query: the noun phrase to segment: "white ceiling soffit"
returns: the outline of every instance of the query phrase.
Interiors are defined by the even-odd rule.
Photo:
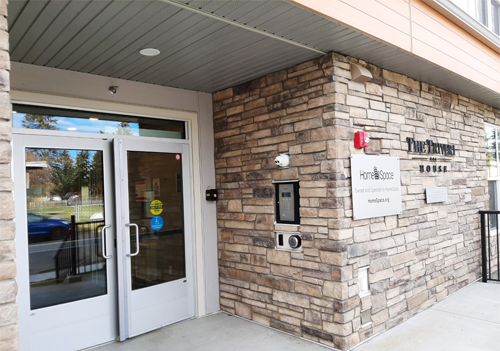
[[[11,0],[9,4],[10,52],[13,61],[199,91],[215,92],[323,55],[332,51],[362,59],[381,67],[474,99],[494,107],[500,108],[500,94],[340,23],[338,23],[285,0],[219,0],[215,1],[205,0],[115,0]],[[147,47],[158,48],[162,53],[154,57],[146,57],[139,54],[139,50]]]

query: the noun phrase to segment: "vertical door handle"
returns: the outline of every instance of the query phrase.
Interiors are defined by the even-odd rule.
[[[102,257],[106,259],[108,259],[112,258],[112,255],[106,255],[106,230],[109,228],[111,228],[111,225],[106,225],[102,227],[101,232],[101,237],[102,253]]]
[[[126,255],[129,257],[132,257],[138,255],[139,251],[139,229],[137,224],[131,223],[127,223],[129,224],[125,224],[125,226],[130,227],[135,227],[136,231],[135,235],[136,237],[136,250],[134,253],[130,253]]]

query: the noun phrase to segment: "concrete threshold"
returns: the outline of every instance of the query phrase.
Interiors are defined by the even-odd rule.
[[[292,335],[275,330],[226,313],[220,312],[209,316],[185,321],[174,324],[122,342],[117,342],[91,349],[94,351],[165,351],[219,351],[224,350],[231,351],[235,350],[242,351],[275,351],[279,350],[296,351],[327,351],[331,349]]]

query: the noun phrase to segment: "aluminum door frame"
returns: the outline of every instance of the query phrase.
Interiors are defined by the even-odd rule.
[[[68,150],[94,150],[103,152],[103,174],[105,223],[113,226],[106,237],[107,255],[112,254],[113,258],[106,261],[107,284],[107,294],[82,300],[57,305],[40,309],[42,313],[49,310],[56,310],[66,308],[78,310],[79,305],[90,300],[94,303],[105,296],[109,299],[109,320],[112,337],[103,342],[108,342],[114,339],[118,334],[118,313],[116,304],[117,292],[116,274],[117,270],[116,260],[117,254],[113,244],[116,233],[114,193],[113,176],[112,144],[110,140],[104,139],[71,138],[67,136],[44,136],[25,134],[13,134],[13,156],[12,169],[14,177],[14,193],[16,217],[16,236],[15,241],[17,257],[17,270],[16,279],[19,289],[16,300],[19,312],[20,350],[27,351],[31,349],[30,345],[32,324],[29,317],[35,317],[38,312],[30,312],[29,259],[27,227],[21,224],[27,223],[25,151],[26,148],[50,148]],[[59,336],[65,346],[71,344],[71,340],[66,340],[69,335]],[[92,309],[84,309],[84,313],[102,309],[98,304]],[[88,339],[87,333],[82,333],[84,339]],[[82,310],[80,307],[80,311],[73,311],[74,315]],[[87,348],[94,345],[87,345],[82,348]]]
[[[190,149],[188,142],[161,140],[141,140],[129,138],[113,139],[114,150],[115,172],[115,196],[117,204],[116,218],[117,238],[118,298],[120,342],[130,338],[178,321],[194,317],[196,305],[195,290],[196,284],[194,246],[195,232],[194,234],[193,188]],[[126,255],[131,252],[130,241],[130,229],[124,225],[129,223],[128,181],[128,164],[126,155],[127,151],[167,153],[180,153],[182,158],[184,229],[186,275],[188,294],[188,307],[189,315],[177,320],[151,328],[143,330],[138,333],[131,330],[132,310],[131,258]],[[151,289],[155,286],[148,288],[144,288],[139,290]]]

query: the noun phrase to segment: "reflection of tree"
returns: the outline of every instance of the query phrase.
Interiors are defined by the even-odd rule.
[[[91,177],[90,181],[89,190],[91,196],[103,196],[103,173],[102,152],[96,152],[92,158],[91,171]]]
[[[45,195],[58,195],[62,196],[69,192],[77,192],[81,194],[83,187],[88,187],[88,196],[95,197],[99,197],[103,196],[103,175],[102,152],[96,151],[81,150],[74,153],[68,150],[48,149],[27,149],[26,156],[26,162],[43,161],[47,162],[48,167],[39,169],[27,169],[30,175],[30,188],[42,188]]]
[[[22,125],[24,128],[31,129],[56,130],[57,128],[57,121],[54,116],[43,115],[33,114],[26,114],[23,121],[22,120]]]
[[[491,166],[492,161],[495,162],[497,161],[496,148],[496,131],[495,129],[491,129],[487,128],[485,134],[485,142],[487,151],[486,156],[487,167],[490,168]]]
[[[63,195],[69,192],[73,191],[75,183],[77,179],[77,173],[75,165],[73,164],[73,160],[68,150],[59,150],[57,159],[53,159],[49,161],[49,166],[53,171],[54,174],[53,178],[53,182],[55,185],[55,189],[58,194]]]
[[[53,175],[53,171],[49,167],[45,168],[32,168],[34,169],[27,168],[27,172],[29,175],[29,185],[30,189],[43,189],[39,195],[50,195],[54,190],[55,186],[52,181]],[[44,161],[39,155],[32,150],[27,150],[26,157],[26,162],[37,162]]]
[[[78,153],[76,157],[76,173],[77,173],[76,177],[80,184],[80,188],[84,186],[88,186],[89,176],[91,170],[90,153],[88,150],[83,150]]]
[[[117,128],[116,134],[121,135],[133,135],[130,124],[129,122],[120,122],[120,123]]]

